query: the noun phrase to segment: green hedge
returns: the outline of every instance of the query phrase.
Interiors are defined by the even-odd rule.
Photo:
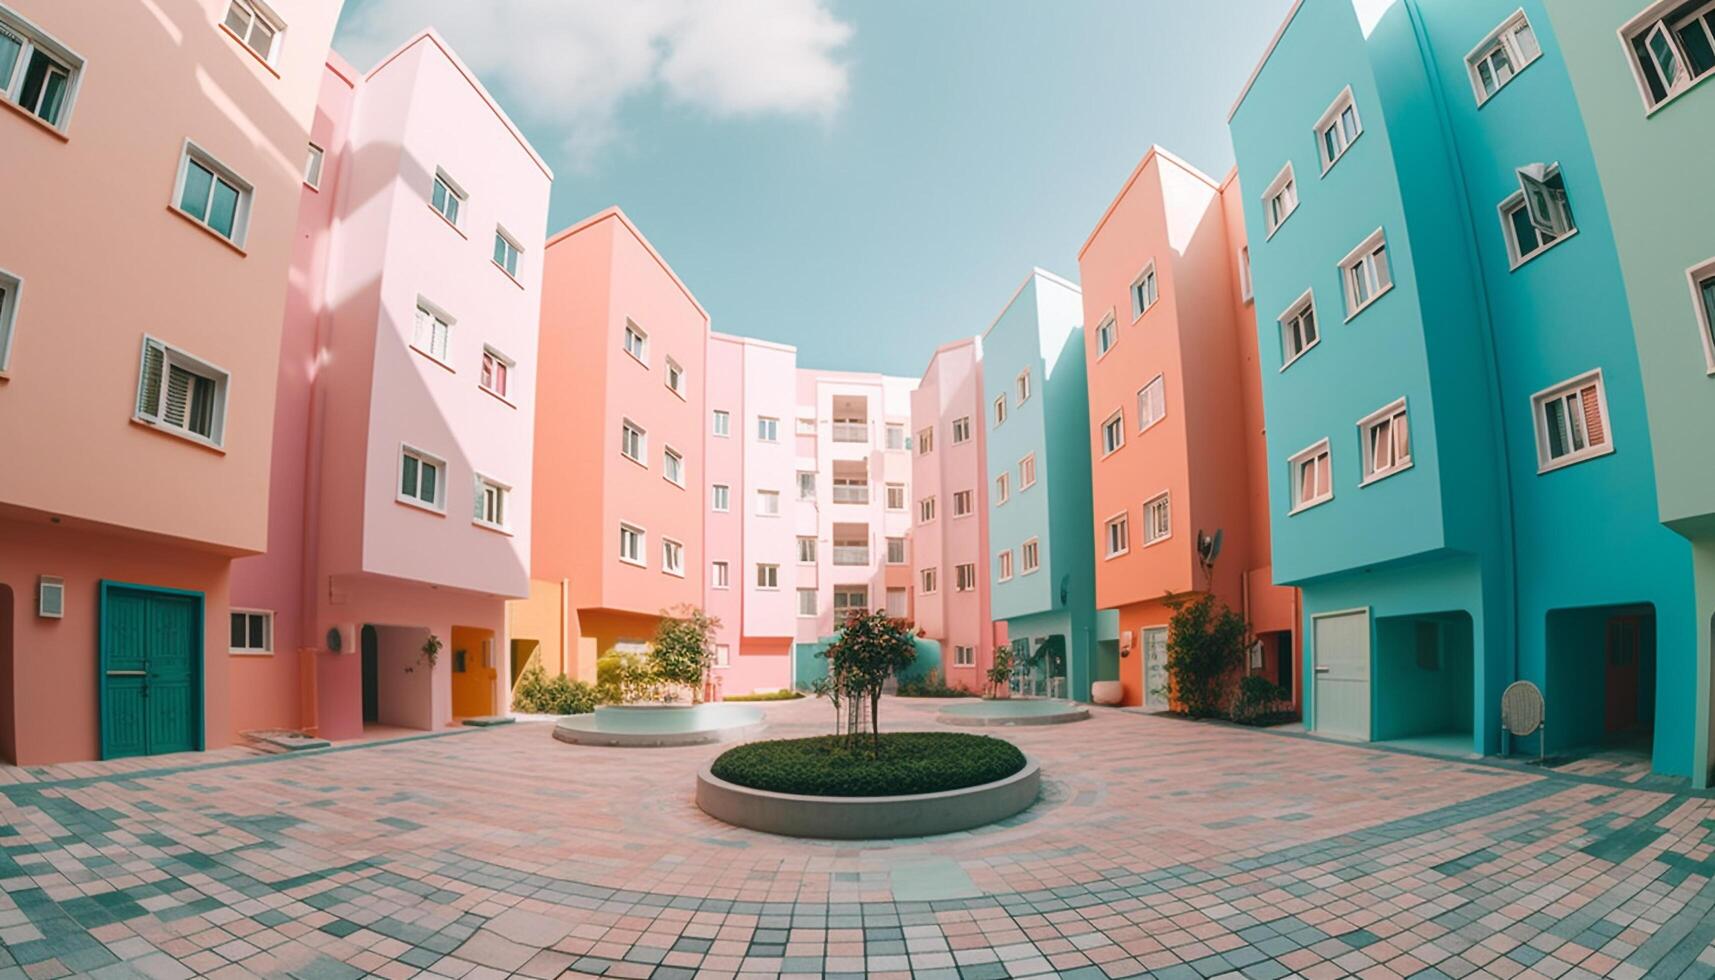
[[[882,734],[879,758],[871,759],[866,751],[848,750],[844,736],[829,736],[748,743],[724,752],[712,765],[713,774],[724,781],[756,789],[805,795],[852,797],[918,794],[970,787],[1000,780],[1020,771],[1027,764],[1023,753],[1010,742],[984,735],[942,732],[902,732]]]
[[[791,690],[777,690],[779,691],[724,696],[721,700],[729,702],[755,702],[778,701],[802,699],[805,695],[800,692]]]
[[[561,673],[549,677],[539,664],[532,664],[521,675],[513,693],[513,710],[528,713],[559,715],[581,714],[594,711],[598,701],[596,689],[586,682],[571,680]]]

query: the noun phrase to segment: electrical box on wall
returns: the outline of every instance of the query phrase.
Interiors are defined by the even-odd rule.
[[[64,610],[65,586],[62,578],[44,575],[38,578],[38,615],[42,618],[63,618]]]
[[[337,654],[348,654],[358,652],[358,641],[357,628],[355,624],[336,624],[327,629],[324,641],[326,648],[331,652]]]

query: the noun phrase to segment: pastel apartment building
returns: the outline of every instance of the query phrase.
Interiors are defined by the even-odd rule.
[[[313,159],[303,178],[279,366],[268,553],[234,565],[231,606],[232,704],[243,728],[302,728],[333,739],[357,737],[370,725],[436,730],[456,718],[489,715],[506,709],[506,602],[529,591],[538,309],[551,172],[472,73],[438,35],[426,30],[360,75],[336,55],[327,58],[311,138]],[[423,651],[431,636],[443,645],[433,659]]]
[[[1117,627],[1113,613],[1096,611],[1088,423],[1089,418],[1081,290],[1075,284],[1042,269],[1034,269],[982,337],[982,388],[978,402],[978,427],[986,431],[985,442],[989,559],[985,574],[989,582],[996,637],[1010,644],[1014,661],[1013,690],[1023,693],[1090,700],[1092,681],[1119,679]],[[1019,402],[1021,378],[1032,395]]]
[[[1218,183],[1157,146],[1144,155],[1079,252],[1087,375],[1096,608],[1117,611],[1119,670],[1125,704],[1165,710],[1171,703],[1166,664],[1172,610],[1165,596],[1209,592],[1248,621],[1257,639],[1244,670],[1270,677],[1296,695],[1295,597],[1273,584],[1265,518],[1252,503],[1267,485],[1244,237],[1228,219],[1228,196],[1239,194],[1237,180]],[[1206,559],[1217,536],[1222,544],[1211,566]]]
[[[241,1],[183,0],[103,6],[97,18],[87,5],[11,0],[0,11],[0,175],[13,192],[0,233],[0,441],[7,463],[0,472],[0,758],[22,765],[152,754],[229,745],[241,723],[228,699],[239,666],[227,652],[232,561],[268,548],[276,381],[294,226],[323,63],[340,4],[280,0],[264,15]],[[76,365],[76,398],[68,388],[67,365]],[[66,220],[72,198],[83,220]]]
[[[1652,440],[1638,337],[1668,326],[1635,322],[1609,203],[1555,28],[1540,3],[1397,4],[1360,11],[1339,0],[1304,0],[1291,14],[1231,114],[1255,282],[1270,467],[1275,579],[1304,590],[1307,727],[1356,739],[1403,740],[1449,752],[1498,752],[1500,692],[1513,680],[1530,680],[1545,692],[1549,750],[1620,743],[1650,753],[1655,771],[1708,783],[1708,689],[1689,538],[1661,524],[1656,457],[1685,450]],[[1642,69],[1617,42],[1608,53],[1628,73]],[[1693,293],[1682,266],[1678,285],[1689,302]]]
[[[594,682],[598,657],[611,651],[646,651],[664,610],[704,603],[708,509],[709,315],[644,236],[619,208],[609,208],[549,238],[544,253],[535,438],[536,480],[529,597],[510,609],[515,667],[539,657],[545,671]],[[785,419],[759,417],[729,419],[779,442]]]
[[[706,611],[721,621],[716,635],[713,680],[717,694],[743,694],[791,687],[797,630],[799,571],[807,567],[813,576],[819,548],[815,538],[798,538],[798,438],[787,431],[797,417],[796,348],[765,341],[716,333],[709,335],[707,359],[707,431],[704,439],[706,530],[703,567]]]

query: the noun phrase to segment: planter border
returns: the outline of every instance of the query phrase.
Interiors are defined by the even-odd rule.
[[[1015,727],[1063,724],[1086,720],[1091,716],[1088,707],[1079,703],[1067,701],[1064,710],[1052,714],[1036,715],[1001,716],[961,715],[952,713],[944,709],[937,713],[935,720],[942,724],[965,727]]]
[[[739,827],[783,836],[838,840],[875,840],[931,836],[967,830],[991,824],[1025,811],[1036,803],[1041,789],[1040,766],[1029,756],[1022,770],[997,781],[959,789],[922,794],[876,797],[840,797],[789,794],[741,786],[713,776],[712,763],[699,770],[695,799],[697,806],[714,819]]]
[[[570,726],[566,723],[583,715],[573,715],[562,719],[554,725],[553,738],[569,744],[607,747],[644,748],[679,747],[747,740],[762,730],[767,722],[761,719],[750,724],[675,733],[619,732],[591,731]]]

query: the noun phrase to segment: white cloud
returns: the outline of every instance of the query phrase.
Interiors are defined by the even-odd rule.
[[[854,30],[828,8],[825,0],[379,0],[369,0],[351,11],[337,42],[342,53],[363,70],[424,26],[434,26],[516,117],[561,136],[576,165],[588,165],[596,153],[620,135],[619,114],[624,100],[652,90],[721,118],[775,114],[826,118],[842,105],[848,86],[848,67],[841,55]]]

